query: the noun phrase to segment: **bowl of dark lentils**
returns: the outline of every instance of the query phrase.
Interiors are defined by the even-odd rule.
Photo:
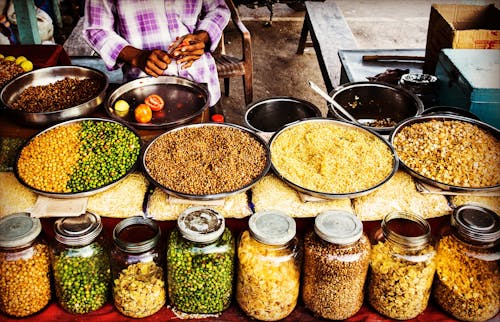
[[[78,66],[55,66],[37,69],[19,76],[7,83],[0,92],[1,101],[3,106],[1,110],[13,120],[23,125],[33,127],[43,127],[69,120],[87,116],[96,110],[104,101],[109,83],[108,78],[103,72],[93,68]]]
[[[29,139],[19,150],[14,165],[14,173],[20,183],[36,193],[50,197],[63,198],[87,197],[110,188],[135,170],[141,147],[141,138],[131,127],[112,120],[96,118],[83,118],[64,122],[46,129]]]

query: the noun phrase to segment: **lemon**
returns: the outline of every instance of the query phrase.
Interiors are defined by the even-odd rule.
[[[115,103],[114,107],[115,111],[124,112],[125,112],[129,110],[130,106],[127,101],[123,100],[119,100]]]
[[[27,61],[27,58],[24,56],[20,56],[16,58],[15,63],[18,65],[20,65],[22,62]]]
[[[4,60],[9,61],[14,61],[17,59],[13,56],[6,56],[4,59]]]
[[[2,54],[0,54],[0,60],[4,59],[4,55]]]
[[[33,63],[31,61],[27,60],[25,61],[23,61],[20,65],[20,66],[25,72],[29,72],[29,71],[33,70]]]

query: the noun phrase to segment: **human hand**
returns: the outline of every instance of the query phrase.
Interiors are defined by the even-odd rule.
[[[208,35],[205,31],[201,31],[194,34],[190,34],[186,35],[184,39],[180,45],[173,51],[172,56],[177,60],[177,64],[182,64],[182,69],[188,68],[205,53],[205,48],[208,43],[210,39]]]
[[[157,49],[151,51],[149,50],[142,50],[135,48],[131,46],[127,46],[121,51],[119,55],[119,59],[135,67],[139,68],[149,75],[155,77],[162,75],[164,70],[167,69],[171,61],[171,59],[165,51]]]

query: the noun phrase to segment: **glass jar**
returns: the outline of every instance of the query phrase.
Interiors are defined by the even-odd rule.
[[[294,219],[285,214],[277,211],[256,213],[249,218],[249,229],[242,232],[239,239],[237,251],[238,261],[236,292],[236,299],[239,305],[246,314],[255,319],[266,321],[274,321],[282,319],[289,315],[294,309],[297,303],[299,292],[302,251],[296,233],[296,225]]]
[[[195,313],[204,314],[221,312],[229,307],[231,300],[233,287],[235,243],[231,233],[225,226],[224,218],[217,212],[211,209],[203,207],[190,207],[179,216],[177,222],[177,228],[172,231],[168,241],[167,260],[168,293],[171,304],[181,311],[188,313]]]
[[[485,208],[472,205],[465,205],[455,208],[451,218],[451,226],[437,242],[436,271],[436,278],[434,282],[433,295],[434,299],[444,310],[460,320],[467,321],[484,321],[492,318],[498,314],[500,302],[500,273],[499,268],[500,252],[498,246],[500,238],[500,219],[497,214]]]
[[[401,320],[414,318],[425,310],[427,306],[435,270],[435,250],[431,242],[430,226],[426,220],[415,214],[404,212],[396,212],[386,215],[382,222],[383,239],[373,246],[371,256],[368,289],[368,299],[371,306],[380,313],[391,318]]]
[[[51,298],[50,271],[50,265],[49,248],[40,235],[42,228],[39,218],[31,218],[28,213],[16,213],[0,218],[0,310],[5,314],[16,317],[24,317],[40,311],[47,305]]]
[[[314,231],[307,232],[304,239],[304,271],[302,291],[302,297],[305,305],[317,315],[327,319],[338,320],[346,319],[357,313],[362,306],[364,297],[364,287],[369,264],[371,245],[369,240],[363,232],[363,226],[360,220],[351,213],[343,211],[325,211],[317,216],[315,220]]]
[[[107,302],[109,296],[111,272],[108,251],[101,233],[102,225],[100,217],[92,213],[88,212],[80,216],[59,218],[54,224],[55,242],[51,248],[51,260],[54,277],[55,291],[58,302],[68,312],[79,314],[84,314],[99,309]]]
[[[113,233],[114,247],[111,253],[112,260],[113,294],[115,307],[124,315],[135,318],[141,318],[149,316],[159,311],[166,304],[166,293],[164,277],[162,249],[159,243],[161,235],[160,227],[150,219],[142,217],[132,217],[120,221],[115,227]]]

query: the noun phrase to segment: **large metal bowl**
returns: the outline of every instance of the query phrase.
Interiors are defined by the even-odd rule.
[[[113,120],[100,118],[81,118],[79,119],[70,120],[50,127],[36,134],[26,141],[23,146],[19,150],[14,165],[14,174],[20,183],[27,188],[36,193],[47,197],[65,199],[88,197],[106,190],[112,187],[124,179],[133,172],[134,172],[137,167],[138,156],[135,162],[129,168],[123,176],[114,181],[95,189],[80,192],[62,193],[58,193],[40,190],[28,184],[19,176],[18,163],[22,150],[36,138],[45,133],[59,127],[69,124],[89,120],[91,121],[115,123],[127,128],[130,131],[139,139],[139,144],[142,145],[141,139],[138,133],[132,128],[119,122]],[[57,154],[57,151],[53,152]]]
[[[2,111],[8,115],[15,121],[27,126],[34,127],[42,127],[77,118],[89,115],[96,110],[99,105],[103,103],[106,96],[106,91],[109,84],[108,77],[101,71],[92,68],[77,66],[54,66],[34,70],[23,74],[15,78],[5,85],[0,94],[3,107]],[[71,78],[84,79],[91,78],[99,81],[99,88],[95,97],[88,101],[79,105],[57,111],[32,113],[19,110],[12,109],[12,105],[26,88],[32,86],[42,86],[54,83],[67,77]],[[78,92],[73,94],[77,96]]]
[[[106,112],[114,119],[132,126],[136,128],[147,129],[157,129],[172,128],[176,126],[188,123],[200,115],[209,107],[210,95],[207,88],[203,85],[199,84],[187,79],[175,76],[160,76],[155,78],[151,77],[139,78],[126,83],[122,85],[110,94],[106,103]],[[143,103],[145,98],[153,93],[161,96],[165,102],[165,106],[161,111],[153,112],[152,120],[147,123],[140,123],[135,120],[134,111],[139,104]],[[126,100],[130,106],[129,111],[124,114],[114,110],[114,105],[119,100]]]
[[[451,115],[424,115],[407,119],[400,123],[396,127],[390,135],[389,138],[391,145],[394,145],[394,139],[403,129],[414,124],[428,122],[433,120],[444,121],[461,121],[475,125],[493,135],[495,138],[500,139],[500,131],[492,126],[481,121],[457,115]],[[403,168],[406,169],[409,174],[425,183],[447,191],[463,192],[486,191],[494,191],[500,189],[500,185],[498,185],[487,187],[465,187],[457,186],[441,182],[428,177],[420,173],[406,164],[403,160],[399,159],[399,161]],[[498,167],[495,169],[491,169],[491,171],[498,171]],[[406,142],[406,144],[410,144],[413,142]]]
[[[142,157],[142,163],[143,171],[146,176],[152,183],[166,192],[166,193],[176,197],[193,200],[215,200],[220,199],[243,192],[249,189],[267,174],[271,165],[271,161],[269,149],[265,141],[254,132],[244,127],[238,125],[227,123],[197,123],[199,124],[183,125],[167,131],[150,142],[144,150]],[[235,190],[226,192],[202,195],[190,194],[174,190],[161,184],[153,178],[146,164],[146,156],[149,150],[154,143],[163,136],[170,133],[174,133],[187,128],[196,128],[198,127],[226,127],[235,129],[247,133],[264,147],[266,155],[266,163],[261,173],[253,180],[250,183]]]
[[[337,120],[321,118],[306,119],[308,120],[297,121],[286,125],[276,132],[271,138],[269,142],[271,153],[273,144],[280,135],[287,130],[305,123],[317,123],[317,126],[321,126],[321,124],[326,123],[334,124],[349,129],[353,129],[367,133],[372,136],[377,140],[384,143],[391,152],[392,158],[391,170],[388,175],[375,185],[366,189],[358,191],[354,191],[346,193],[335,193],[315,191],[302,186],[292,181],[281,173],[272,162],[271,166],[274,172],[285,182],[293,188],[301,192],[317,197],[327,199],[353,198],[367,195],[380,187],[388,181],[396,172],[398,168],[398,162],[396,154],[392,146],[378,133],[355,124],[348,122]]]
[[[383,126],[379,127],[364,125],[364,127],[382,134],[389,134],[394,128],[396,124],[407,118],[420,115],[424,111],[424,106],[421,100],[413,93],[400,87],[384,83],[370,82],[355,82],[342,85],[333,90],[329,95],[362,124],[369,122],[369,120],[381,120],[389,118],[394,122],[394,126]],[[339,119],[349,121],[344,115],[340,114],[329,104],[330,113]]]

